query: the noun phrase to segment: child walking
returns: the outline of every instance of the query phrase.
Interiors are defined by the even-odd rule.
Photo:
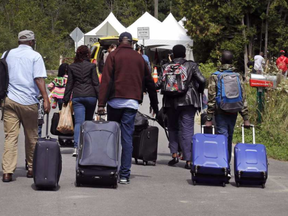
[[[66,63],[64,63],[59,66],[58,73],[57,77],[48,85],[48,88],[51,93],[50,92],[49,98],[51,98],[52,109],[53,108],[54,110],[57,106],[57,103],[60,111],[62,109],[63,99],[67,82],[68,66],[70,66]]]

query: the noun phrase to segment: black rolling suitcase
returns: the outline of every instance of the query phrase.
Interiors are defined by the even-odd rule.
[[[121,158],[120,131],[120,127],[117,122],[109,121],[86,121],[82,124],[80,136],[79,151],[77,159],[76,172],[76,186],[84,185],[103,186],[110,186],[115,188],[117,187]]]
[[[139,159],[142,160],[144,165],[147,165],[149,161],[153,162],[154,165],[156,165],[158,148],[158,137],[159,131],[158,127],[151,126],[147,126],[149,127],[140,131],[135,131],[133,135],[133,155],[132,155],[135,160],[136,165],[137,164]]]
[[[36,144],[33,160],[33,173],[34,183],[37,189],[55,189],[58,185],[62,169],[62,159],[59,145],[56,139],[50,138],[48,134],[49,116],[47,114],[46,129],[46,138],[39,138]]]

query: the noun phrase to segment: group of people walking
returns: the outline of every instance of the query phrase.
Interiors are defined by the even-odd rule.
[[[126,31],[119,36],[119,46],[107,56],[102,74],[101,86],[96,70],[96,65],[90,62],[91,54],[88,46],[81,46],[77,49],[74,61],[71,65],[60,65],[58,76],[48,87],[54,94],[50,97],[57,102],[60,110],[72,100],[75,120],[74,139],[74,148],[73,156],[77,156],[77,150],[79,142],[80,128],[83,122],[92,120],[96,109],[99,116],[107,113],[107,120],[120,123],[122,151],[120,173],[120,183],[127,185],[130,181],[132,150],[133,152],[132,139],[134,128],[134,122],[137,111],[143,99],[143,93],[148,92],[151,107],[157,118],[159,112],[157,94],[157,89],[161,89],[163,96],[163,108],[168,120],[169,143],[172,159],[168,164],[172,166],[179,162],[178,153],[180,147],[183,154],[183,158],[186,162],[185,168],[191,169],[192,148],[191,141],[194,134],[194,118],[197,111],[201,109],[201,96],[204,92],[206,80],[201,73],[196,63],[185,59],[186,48],[182,45],[173,46],[173,53],[174,59],[169,63],[163,65],[163,72],[160,76],[158,82],[154,83],[147,62],[142,55],[141,49],[138,50],[141,56],[133,49],[132,35]],[[33,177],[32,168],[33,153],[37,139],[37,112],[38,96],[43,97],[43,109],[48,114],[50,110],[50,104],[44,80],[47,76],[45,66],[41,55],[33,50],[35,43],[35,36],[32,31],[26,30],[18,34],[19,47],[11,50],[6,58],[9,72],[9,81],[8,94],[3,104],[4,114],[4,122],[5,144],[2,163],[3,175],[2,182],[10,182],[17,165],[17,147],[20,124],[23,125],[25,136],[25,148],[28,167],[27,178]],[[231,156],[232,139],[237,113],[228,113],[220,109],[216,102],[217,82],[217,76],[212,75],[209,81],[208,94],[208,116],[206,125],[211,126],[213,117],[215,119],[218,132],[227,136]],[[235,71],[232,65],[233,56],[231,52],[225,51],[222,56],[222,65],[220,71]],[[169,85],[167,78],[176,67],[181,77],[175,75],[182,86]],[[243,108],[240,112],[244,120],[245,125],[249,125],[247,104],[243,93]],[[179,92],[181,87],[181,94],[173,95],[165,94],[169,91]],[[240,86],[244,93],[244,85]]]

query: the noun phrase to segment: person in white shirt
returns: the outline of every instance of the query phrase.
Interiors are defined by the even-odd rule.
[[[262,74],[264,70],[263,71],[264,64],[265,66],[265,61],[263,57],[264,55],[264,53],[262,52],[260,52],[259,55],[255,55],[254,60],[254,69],[257,73],[258,74]]]
[[[18,35],[18,42],[19,46],[17,48],[10,50],[6,59],[8,65],[9,77],[8,93],[4,103],[4,127],[5,139],[4,150],[2,160],[3,177],[2,182],[11,182],[13,174],[16,169],[17,163],[17,146],[21,123],[23,127],[25,136],[25,146],[26,158],[28,166],[27,178],[33,178],[33,173],[32,168],[34,151],[38,136],[38,101],[37,97],[41,94],[44,100],[44,111],[49,114],[50,108],[50,104],[46,90],[44,78],[47,78],[46,70],[42,56],[37,52],[33,50],[36,44],[34,32],[29,30],[23,30]],[[5,56],[5,52],[2,57]]]

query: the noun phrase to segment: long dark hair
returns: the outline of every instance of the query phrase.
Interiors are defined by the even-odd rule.
[[[65,76],[68,72],[68,67],[69,65],[67,63],[63,63],[59,66],[58,71],[58,77],[64,77],[64,74]]]
[[[76,52],[76,55],[74,59],[74,63],[84,62],[83,61],[85,60],[90,61],[91,53],[90,49],[85,45],[81,45],[80,48],[79,46]]]

